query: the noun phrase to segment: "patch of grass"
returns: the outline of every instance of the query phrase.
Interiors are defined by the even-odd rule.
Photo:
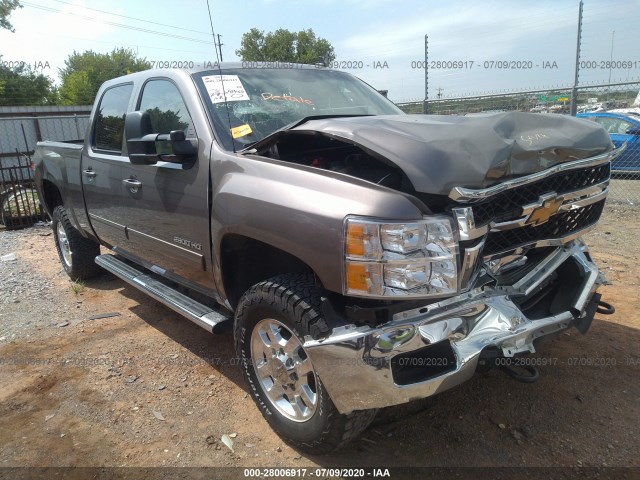
[[[85,287],[85,283],[82,281],[76,280],[78,281],[71,281],[70,284],[70,288],[75,294],[77,296],[84,291]]]

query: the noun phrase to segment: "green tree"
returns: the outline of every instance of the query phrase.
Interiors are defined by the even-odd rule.
[[[0,105],[7,106],[42,105],[53,104],[57,104],[57,91],[51,79],[41,73],[36,72],[29,66],[25,64],[14,68],[10,68],[0,65]]]
[[[242,35],[241,48],[235,52],[244,61],[269,61],[292,62],[306,64],[314,64],[320,60],[324,60],[327,64],[335,59],[335,50],[328,40],[316,37],[312,29],[302,30],[298,32],[291,32],[286,29],[280,29],[269,33],[253,28],[248,32]]]
[[[22,6],[18,0],[0,0],[0,29],[6,29],[14,33],[13,25],[10,23],[9,18],[12,12],[17,8],[22,8]]]
[[[138,58],[135,52],[129,49],[120,48],[108,53],[98,53],[90,50],[80,53],[74,51],[65,62],[65,68],[60,69],[59,76],[61,81],[60,94],[60,100],[63,105],[85,105],[92,104],[99,88],[106,81],[127,74],[147,69],[151,67],[150,63],[144,58]]]

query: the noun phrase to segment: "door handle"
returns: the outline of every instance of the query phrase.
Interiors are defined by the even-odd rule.
[[[131,188],[141,188],[142,184],[143,183],[139,181],[134,179],[128,178],[130,179],[126,179],[122,180],[122,182],[126,187]]]
[[[88,170],[83,170],[84,177],[85,176],[89,178],[93,178],[97,176],[97,173],[94,171],[90,169],[86,169]]]

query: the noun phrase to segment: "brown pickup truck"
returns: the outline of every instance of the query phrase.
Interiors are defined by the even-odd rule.
[[[72,279],[87,279],[106,269],[214,334],[232,330],[240,364],[255,402],[273,428],[293,446],[317,453],[337,448],[363,431],[381,408],[425,398],[468,380],[477,370],[506,363],[498,361],[533,352],[537,339],[574,326],[585,333],[601,300],[595,289],[605,281],[579,237],[595,225],[604,207],[610,176],[610,161],[618,155],[605,131],[595,123],[565,116],[512,112],[470,117],[406,115],[367,84],[346,73],[316,67],[223,64],[200,70],[149,70],[110,80],[99,90],[84,144],[44,141],[37,145],[36,179],[41,201],[52,217],[55,240],[62,264]],[[524,381],[536,379],[535,369],[508,372]],[[113,252],[100,256],[100,244]]]

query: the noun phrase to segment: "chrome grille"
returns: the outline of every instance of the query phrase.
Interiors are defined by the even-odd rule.
[[[542,180],[494,195],[486,201],[472,205],[476,227],[480,227],[491,222],[501,222],[517,218],[520,214],[523,206],[537,201],[542,195],[552,192],[562,194],[576,191],[596,185],[608,180],[610,176],[610,162],[601,165],[576,171],[564,172],[551,176]]]
[[[501,231],[490,231],[486,239],[483,252],[484,255],[494,255],[501,252],[512,250],[518,247],[546,240],[562,238],[584,229],[596,223],[600,217],[606,201],[602,200],[590,205],[554,215],[546,222],[538,226],[529,225],[519,228]]]
[[[603,210],[608,190],[611,169],[610,162],[619,156],[625,147],[621,147],[603,154],[551,167],[546,170],[508,180],[484,189],[471,189],[460,186],[453,187],[447,196],[455,202],[445,207],[452,215],[457,223],[460,241],[460,252],[462,261],[461,284],[463,291],[468,288],[481,258],[487,261],[521,255],[526,247],[553,247],[562,245],[576,238],[596,224]]]

